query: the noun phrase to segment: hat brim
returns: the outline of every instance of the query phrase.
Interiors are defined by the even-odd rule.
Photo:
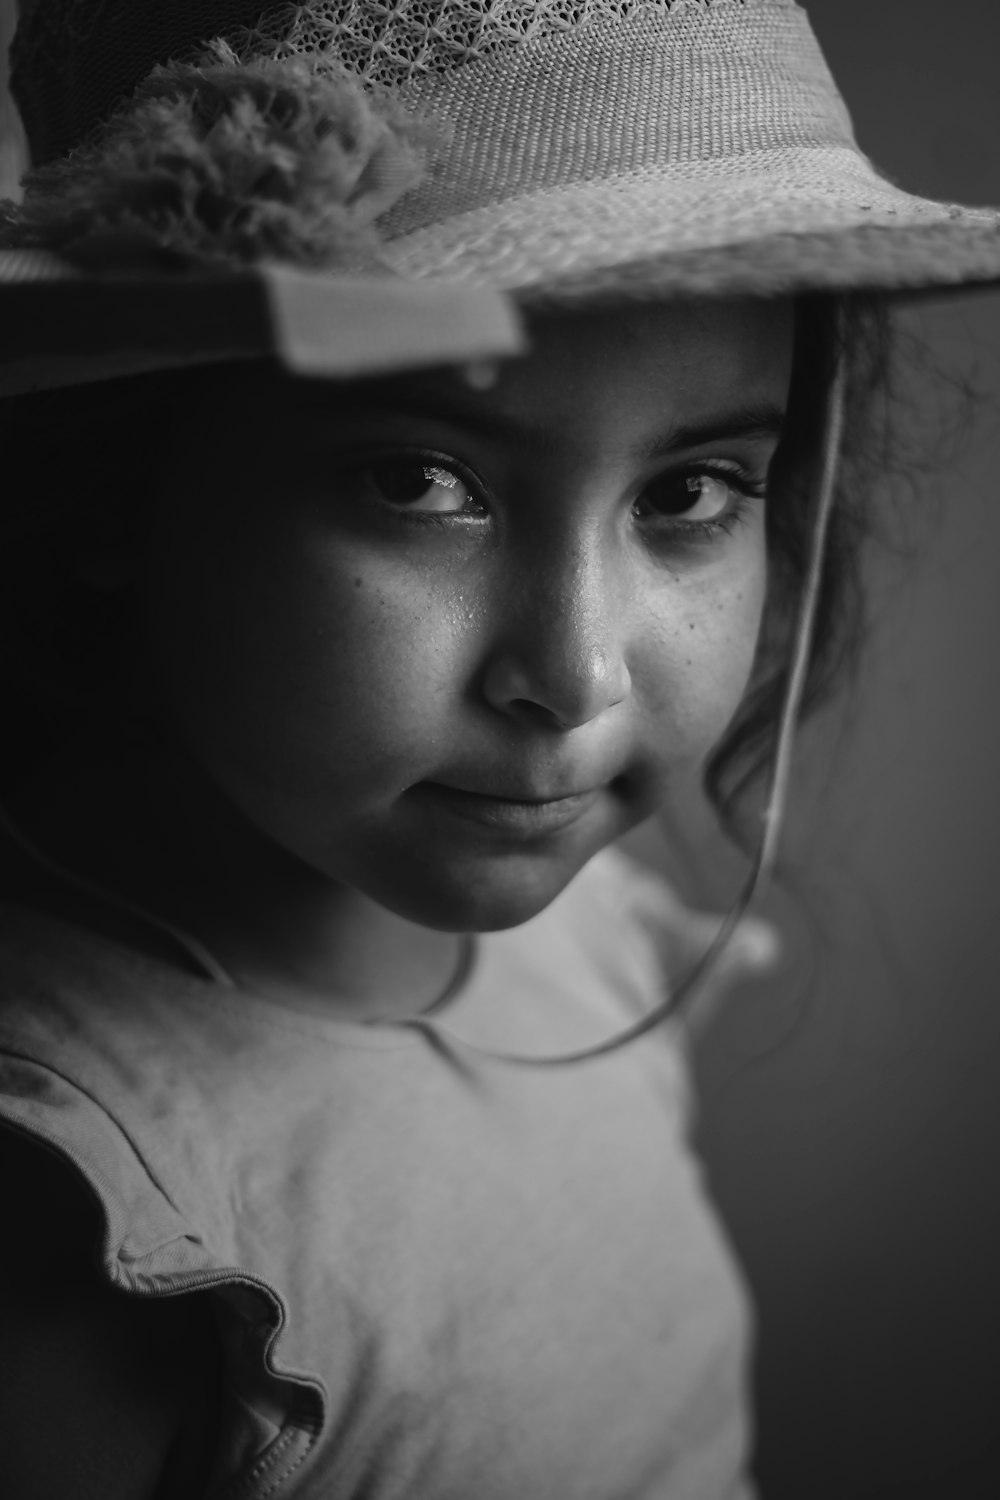
[[[774,234],[752,242],[681,253],[665,259],[640,259],[611,267],[596,267],[536,285],[522,293],[523,302],[558,305],[591,304],[672,297],[785,297],[810,293],[876,293],[898,302],[1000,286],[1000,226],[965,228],[944,224],[906,229],[859,226],[848,231]]]
[[[1000,211],[935,202],[905,193],[880,176],[856,149],[840,147],[762,152],[723,163],[700,162],[679,170],[646,171],[505,198],[415,227],[399,222],[417,194],[402,203],[384,253],[395,272],[405,277],[463,277],[500,287],[527,301],[571,303],[669,297],[782,296],[802,293],[874,291],[902,295],[1000,283]]]
[[[810,293],[877,293],[898,301],[994,287],[1000,290],[1000,217],[973,213],[939,222],[906,225],[866,224],[835,230],[763,235],[756,239],[589,265],[519,279],[510,273],[506,289],[455,278],[459,271],[484,273],[483,266],[447,266],[451,276],[346,277],[270,264],[239,275],[180,274],[82,275],[48,251],[0,251],[0,397],[209,363],[271,358],[298,377],[346,380],[524,353],[528,339],[516,306],[570,308],[672,298],[779,297]],[[406,255],[397,256],[398,271],[408,270]]]
[[[511,301],[496,290],[464,283],[409,282],[390,277],[346,277],[276,265],[261,266],[240,275],[178,274],[82,275],[48,252],[0,251],[0,397],[192,365],[272,357],[292,374],[310,378],[349,379],[514,355],[526,346],[521,321]]]

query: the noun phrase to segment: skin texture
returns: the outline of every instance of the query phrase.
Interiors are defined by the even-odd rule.
[[[641,308],[537,320],[531,357],[503,367],[493,387],[477,390],[452,371],[346,389],[307,390],[254,413],[241,394],[187,433],[159,474],[146,538],[129,556],[126,582],[142,605],[136,691],[160,726],[156,751],[126,752],[111,774],[83,766],[65,806],[102,808],[100,851],[79,827],[94,873],[192,930],[237,974],[273,994],[341,993],[348,1008],[432,998],[454,966],[457,933],[511,927],[543,910],[595,852],[654,811],[672,780],[698,767],[725,729],[748,683],[766,588],[764,499],[740,491],[763,488],[788,394],[794,329],[790,304],[746,303]]]

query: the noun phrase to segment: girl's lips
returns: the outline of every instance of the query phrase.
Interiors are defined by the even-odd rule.
[[[528,838],[557,831],[575,822],[591,808],[600,796],[600,788],[549,800],[516,800],[472,792],[433,782],[424,782],[419,785],[420,794],[438,807],[462,819],[506,834]]]

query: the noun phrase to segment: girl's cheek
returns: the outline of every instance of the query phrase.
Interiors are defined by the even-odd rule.
[[[210,753],[228,754],[236,741],[242,742],[242,756],[297,767],[302,774],[321,774],[335,739],[340,755],[361,754],[431,732],[431,720],[467,668],[470,611],[466,597],[452,580],[386,556],[350,537],[304,527],[276,526],[256,536],[249,526],[232,548],[205,548],[201,564],[173,578],[162,574],[153,593],[158,650],[166,669],[170,697],[189,737]]]
[[[762,535],[749,534],[725,566],[695,575],[675,575],[651,593],[633,685],[649,715],[661,724],[670,723],[676,746],[692,764],[705,757],[727,728],[749,684],[762,621],[767,579],[766,554]]]

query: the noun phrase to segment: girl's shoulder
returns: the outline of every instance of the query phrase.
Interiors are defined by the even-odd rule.
[[[563,1056],[608,1043],[661,1005],[670,988],[673,969],[668,930],[671,912],[681,907],[666,881],[613,847],[596,854],[548,908],[524,924],[488,934],[480,940],[476,965],[466,994],[442,1020],[448,1031],[485,1047],[518,1056]],[[687,1093],[672,1027],[658,1029],[653,1049],[659,1067],[667,1071],[672,1095]],[[630,1049],[619,1054],[617,1067],[624,1072],[641,1065]]]
[[[671,993],[678,993],[712,947],[723,921],[722,913],[702,910],[688,904],[671,884],[651,866],[612,846],[597,855],[552,909],[571,944],[593,972],[602,974],[643,1013]],[[675,1019],[666,1026],[675,1042],[701,1032],[736,985],[768,976],[778,961],[781,944],[777,930],[766,918],[744,914],[723,948],[682,1003],[683,1027]]]
[[[600,915],[601,920],[619,920],[623,918],[645,929],[681,905],[677,894],[667,880],[649,865],[627,853],[620,847],[613,845],[601,850],[582,871],[576,882],[581,900],[594,915]]]
[[[221,1369],[218,1339],[203,1296],[163,1302],[128,1298],[116,1293],[98,1273],[96,1248],[101,1237],[100,1215],[81,1181],[56,1153],[0,1126],[0,1165],[6,1225],[0,1246],[0,1319],[4,1328],[4,1361],[0,1392],[0,1492],[11,1495],[44,1494],[54,1500],[70,1500],[79,1494],[82,1474],[105,1500],[136,1500],[151,1493],[178,1500],[203,1494],[208,1479]],[[58,1412],[58,1441],[53,1441],[52,1412]]]
[[[228,1185],[248,1111],[231,1121],[221,1057],[238,1033],[238,1019],[230,1015],[212,1032],[212,987],[85,928],[37,910],[0,902],[0,1167],[9,1225],[0,1257],[0,1317],[5,1327],[5,1370],[12,1372],[14,1389],[0,1392],[0,1494],[50,1494],[54,1500],[75,1500],[80,1472],[91,1472],[101,1500],[137,1500],[155,1493],[167,1500],[188,1500],[206,1491],[210,1463],[232,1466],[279,1439],[293,1462],[306,1438],[291,1424],[292,1384],[263,1370],[263,1346],[283,1312],[270,1283],[247,1277],[232,1252]],[[266,1415],[220,1400],[221,1339],[240,1338],[239,1369],[260,1386]],[[66,1440],[54,1448],[48,1426],[53,1410],[66,1414]],[[230,1075],[239,1076],[240,1058],[231,1057]],[[119,1443],[115,1423],[128,1431]]]
[[[580,961],[620,985],[635,985],[643,995],[661,994],[677,970],[679,958],[689,948],[688,931],[700,916],[685,905],[671,885],[656,871],[613,845],[595,856],[551,909],[553,924],[558,924],[579,954]]]

